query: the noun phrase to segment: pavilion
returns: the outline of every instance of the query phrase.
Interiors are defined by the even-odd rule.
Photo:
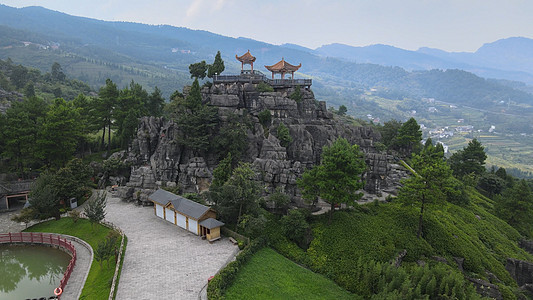
[[[282,60],[275,64],[270,66],[265,66],[266,69],[272,72],[272,79],[274,79],[274,75],[278,73],[279,74],[281,74],[281,79],[284,79],[286,73],[291,73],[293,79],[294,77],[294,72],[298,70],[301,66],[301,63],[297,66],[287,63],[282,57]]]
[[[241,74],[244,70],[244,65],[246,64],[250,64],[251,66],[251,73],[253,73],[253,63],[255,62],[256,58],[257,57],[252,56],[249,50],[246,53],[241,56],[239,56],[235,55],[236,59],[241,62]]]

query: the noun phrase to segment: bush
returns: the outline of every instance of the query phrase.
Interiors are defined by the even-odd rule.
[[[272,116],[270,110],[266,109],[265,109],[258,114],[258,118],[260,123],[264,128],[269,127],[272,121]]]
[[[277,136],[280,141],[280,145],[284,147],[288,147],[289,145],[293,140],[290,134],[289,129],[283,124],[285,123],[280,123],[280,124],[277,129]]]
[[[268,84],[265,82],[260,82],[257,86],[256,88],[258,92],[272,92],[274,91],[273,87]]]
[[[300,102],[301,101],[303,97],[302,96],[301,90],[299,85],[295,87],[293,93],[290,94],[289,98],[296,101],[296,102]]]

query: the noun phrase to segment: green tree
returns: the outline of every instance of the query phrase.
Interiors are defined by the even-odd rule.
[[[35,91],[35,87],[33,83],[34,82],[28,82],[24,88],[24,96],[27,98],[35,97],[36,96]]]
[[[247,134],[247,129],[249,125],[249,120],[246,115],[242,116],[233,113],[229,113],[219,127],[218,133],[213,138],[214,151],[219,157],[223,157],[230,153],[232,154],[233,164],[234,164],[241,159],[242,155],[248,147]]]
[[[249,163],[240,163],[233,171],[231,177],[218,189],[215,188],[210,195],[211,199],[216,203],[217,211],[221,212],[221,217],[227,222],[231,224],[240,224],[242,215],[246,214],[254,216],[256,215],[259,207],[260,188],[255,180],[256,174]]]
[[[89,192],[90,178],[93,173],[92,168],[80,159],[74,158],[67,163],[66,166],[60,169],[54,174],[51,187],[55,190],[57,196],[62,203],[67,203],[72,197],[80,200]]]
[[[212,78],[216,74],[220,75],[225,69],[224,61],[222,60],[220,51],[217,51],[213,64],[208,66],[208,68],[207,77]]]
[[[417,237],[420,238],[423,234],[423,221],[425,210],[429,204],[441,203],[450,197],[452,197],[461,191],[456,190],[457,184],[449,167],[444,160],[443,153],[433,146],[430,140],[428,141],[420,154],[414,154],[411,160],[411,167],[417,172],[407,179],[403,181],[403,187],[400,189],[398,197],[404,204],[411,205],[415,204],[420,205],[419,221]]]
[[[95,123],[99,124],[99,126],[102,130],[101,147],[102,151],[104,149],[106,126],[108,131],[108,143],[107,150],[110,154],[111,140],[111,128],[114,116],[114,109],[119,96],[119,91],[116,85],[110,79],[106,79],[106,86],[100,88],[99,93],[99,98],[94,103],[94,113]]]
[[[57,169],[63,165],[72,158],[81,135],[81,129],[79,121],[80,117],[78,111],[68,104],[62,98],[56,99],[44,118],[39,131],[39,138],[36,142],[38,146],[38,152],[40,157],[45,161],[47,165]]]
[[[512,188],[506,189],[501,196],[496,199],[495,211],[496,215],[518,230],[522,234],[530,238],[533,237],[533,223],[530,221],[533,220],[533,194],[526,181],[522,180],[515,184]]]
[[[204,79],[206,77],[207,65],[205,61],[202,61],[198,63],[194,63],[190,65],[189,66],[189,71],[191,75],[191,78],[195,78],[196,80],[200,79]]]
[[[147,108],[147,112],[149,116],[156,116],[158,117],[162,115],[164,106],[165,106],[165,100],[162,95],[161,90],[156,86],[153,91],[148,98]]]
[[[48,218],[53,217],[57,220],[61,219],[60,218],[60,210],[61,206],[59,198],[57,197],[57,193],[53,187],[54,179],[54,174],[47,172],[43,172],[39,177],[34,184],[34,185],[30,194],[29,200],[31,207],[35,210],[37,218],[44,219]]]
[[[306,220],[305,214],[299,210],[293,209],[288,212],[289,213],[281,218],[282,229],[285,236],[296,243],[300,245],[304,244],[305,237],[310,228],[310,226]]]
[[[402,124],[398,131],[398,134],[395,141],[395,147],[402,152],[407,156],[412,153],[416,153],[421,148],[420,142],[422,139],[422,133],[418,124],[414,118],[410,118],[408,121]]]
[[[385,122],[383,126],[379,127],[379,131],[380,131],[382,137],[381,142],[389,148],[395,144],[400,129],[402,125],[402,123],[396,120],[391,120],[386,122]]]
[[[280,145],[284,147],[288,147],[291,142],[292,142],[292,138],[290,134],[289,129],[283,124],[285,123],[280,123],[277,129],[277,136],[280,141]]]
[[[481,143],[476,139],[474,139],[469,142],[467,146],[453,154],[448,161],[452,169],[455,176],[461,178],[468,174],[473,174],[476,176],[480,176],[486,171],[484,166],[487,156]]]
[[[285,211],[289,203],[290,203],[291,199],[288,194],[283,193],[278,187],[273,193],[268,196],[268,201],[269,201],[274,204],[274,208],[278,214],[280,210]]]
[[[54,62],[51,68],[51,76],[52,80],[57,81],[63,81],[66,79],[66,75],[64,73],[60,64],[56,62]]]
[[[104,219],[106,214],[105,210],[107,202],[106,199],[106,195],[105,191],[100,193],[94,198],[89,200],[84,208],[84,212],[88,219],[93,225],[93,229],[95,223],[100,223]]]
[[[304,172],[301,179],[298,180],[298,185],[302,190],[304,198],[314,201],[317,196],[321,198],[331,205],[329,223],[331,223],[335,204],[340,203],[353,204],[355,200],[359,199],[361,195],[355,192],[363,187],[364,183],[361,176],[366,169],[366,165],[362,153],[357,145],[350,145],[346,139],[342,138],[338,138],[331,146],[324,146],[320,164],[315,166],[311,169]]]
[[[340,105],[338,111],[338,115],[342,116],[346,115],[347,111],[347,107],[344,105]]]
[[[501,193],[505,187],[506,183],[505,181],[495,174],[493,173],[489,173],[487,172],[480,177],[477,184],[478,188],[482,189],[482,190],[486,191],[491,198],[495,195]]]
[[[217,166],[213,171],[213,177],[212,186],[215,187],[219,187],[223,185],[230,178],[232,171],[232,156],[231,152],[227,154],[227,155]]]
[[[2,156],[10,161],[21,178],[25,178],[29,170],[32,166],[36,168],[40,167],[40,161],[38,157],[38,147],[36,142],[39,138],[39,133],[44,117],[47,113],[48,109],[48,105],[40,98],[33,97],[25,99],[21,102],[14,102],[10,108],[6,111],[6,115],[2,119],[3,126],[1,131],[3,145],[2,152]]]
[[[192,85],[189,93],[186,98],[178,103],[175,122],[178,124],[180,131],[178,138],[178,142],[191,148],[196,153],[206,151],[210,145],[210,140],[214,129],[218,123],[216,108],[203,104],[199,84],[196,78]]]

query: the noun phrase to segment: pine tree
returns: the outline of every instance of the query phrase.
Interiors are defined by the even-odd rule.
[[[212,78],[215,74],[220,75],[225,69],[224,61],[222,60],[220,51],[217,51],[213,64],[208,66],[208,70],[207,77]]]

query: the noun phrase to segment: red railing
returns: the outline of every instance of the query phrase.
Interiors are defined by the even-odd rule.
[[[22,233],[10,233],[0,234],[0,244],[5,243],[28,243],[47,244],[61,247],[67,250],[72,256],[72,257],[66,270],[63,277],[60,282],[59,287],[63,291],[69,279],[76,262],[76,251],[74,247],[71,242],[57,235],[46,233],[20,232]],[[61,295],[56,298],[60,299]]]

